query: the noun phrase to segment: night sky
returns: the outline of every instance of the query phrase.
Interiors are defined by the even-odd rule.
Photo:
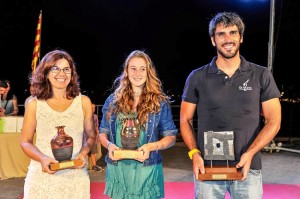
[[[65,0],[38,1],[26,0],[0,2],[0,32],[1,62],[0,79],[9,79],[21,105],[29,94],[24,91],[28,88],[28,75],[31,71],[31,62],[37,22],[40,10],[43,10],[41,46],[41,57],[51,50],[58,49],[63,49],[69,52],[75,60],[80,78],[82,91],[89,95],[97,104],[103,104],[105,98],[110,91],[113,81],[120,73],[122,64],[127,55],[133,50],[138,49],[145,50],[151,57],[156,67],[165,91],[180,96],[187,76],[194,69],[210,62],[216,52],[210,41],[208,33],[208,23],[212,16],[220,11],[233,11],[241,15],[246,25],[244,41],[241,47],[241,54],[249,61],[265,66],[268,62],[268,48],[270,20],[270,0],[114,0],[87,0],[83,1]],[[297,0],[276,0],[275,9],[274,52],[273,73],[279,88],[294,95],[298,95],[300,82],[296,72],[298,54],[300,22],[299,4]]]

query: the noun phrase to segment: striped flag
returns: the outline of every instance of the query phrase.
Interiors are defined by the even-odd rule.
[[[37,65],[39,60],[40,54],[41,35],[42,16],[42,11],[41,9],[39,16],[36,32],[36,34],[34,46],[32,61],[31,68],[32,66],[32,71],[35,71]]]

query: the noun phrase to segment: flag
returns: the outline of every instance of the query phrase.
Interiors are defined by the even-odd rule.
[[[32,66],[32,71],[35,71],[36,67],[37,66],[40,55],[40,51],[41,37],[41,33],[42,17],[42,10],[41,10],[39,15],[37,27],[36,32],[34,47],[32,61],[31,68]]]

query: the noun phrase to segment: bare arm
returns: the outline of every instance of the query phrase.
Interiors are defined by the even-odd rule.
[[[183,139],[189,150],[196,149],[197,149],[197,147],[195,135],[193,128],[193,119],[196,108],[196,104],[190,103],[184,101],[183,100],[181,104],[180,117],[180,131]],[[199,153],[194,153],[193,156],[193,171],[195,176],[198,176],[199,172],[200,169],[201,173],[205,173],[204,165],[204,161]]]
[[[108,152],[108,155],[110,159],[115,160],[120,160],[116,158],[114,158],[113,154],[114,150],[121,150],[121,148],[120,148],[116,145],[112,143],[108,140],[108,138],[107,134],[103,133],[100,132],[99,136],[100,142],[101,143],[103,147],[107,148]]]
[[[278,132],[280,128],[281,122],[281,107],[280,102],[278,98],[274,98],[269,100],[262,103],[262,107],[263,115],[265,119],[265,124],[263,128],[258,135],[254,141],[250,146],[247,151],[243,154],[240,161],[237,165],[238,169],[239,168],[243,167],[243,176],[244,174],[243,180],[247,177],[250,167],[253,156],[269,143],[271,142]]]
[[[14,96],[12,101],[13,103],[14,111],[9,115],[18,115],[18,103],[17,98],[18,97]]]
[[[147,159],[148,159],[151,151],[155,151],[162,150],[169,148],[175,144],[176,140],[176,136],[166,136],[161,139],[155,142],[153,142],[145,144],[138,148],[138,151],[143,151],[143,155],[139,157],[136,158],[138,161],[143,162]]]
[[[102,146],[108,149],[108,145],[110,142],[108,139],[108,138],[107,134],[103,133],[100,133],[99,135],[99,139]]]
[[[182,101],[181,105],[180,116],[180,129],[181,135],[185,143],[189,149],[190,150],[197,148],[197,146],[194,132],[192,124],[193,119],[196,108],[196,104],[194,104]]]
[[[176,140],[176,136],[167,136],[155,142],[148,143],[142,146],[138,149],[139,151],[143,150],[144,147],[148,147],[147,148],[149,152],[151,151],[155,151],[162,150],[169,148],[175,144]]]
[[[33,144],[34,140],[34,136],[36,127],[36,100],[31,100],[28,104],[25,111],[24,119],[22,128],[20,144],[22,149],[27,156],[32,159],[41,163],[42,171],[44,172],[51,173],[55,173],[55,171],[51,171],[49,168],[49,164],[52,163],[57,163],[58,161],[49,157],[44,154]]]
[[[83,158],[87,157],[86,156],[90,151],[95,143],[96,134],[94,120],[94,113],[93,113],[91,100],[86,96],[82,95],[82,102],[84,114],[84,131],[86,134],[86,140],[81,150],[80,149],[80,153],[76,159]]]
[[[95,127],[95,134],[96,132],[95,136],[96,136],[95,144],[98,144],[100,142],[99,135],[99,122],[98,117],[95,113],[94,115],[94,119]]]

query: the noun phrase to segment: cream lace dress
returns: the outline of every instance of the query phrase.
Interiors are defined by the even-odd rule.
[[[40,163],[33,160],[31,160],[26,178],[25,177],[24,194],[24,199],[59,199],[63,198],[74,199],[90,199],[90,179],[86,167],[82,169],[67,169],[58,171],[54,174],[50,174],[42,172]],[[56,126],[65,125],[64,132],[73,138],[74,146],[72,159],[77,156],[82,146],[83,132],[83,123],[84,117],[82,108],[81,95],[78,95],[73,101],[66,111],[60,112],[55,111],[44,101],[37,100],[37,107],[36,116],[37,120],[36,135],[36,146],[40,151],[50,157],[54,158],[50,144],[51,139],[56,135],[57,131]]]

